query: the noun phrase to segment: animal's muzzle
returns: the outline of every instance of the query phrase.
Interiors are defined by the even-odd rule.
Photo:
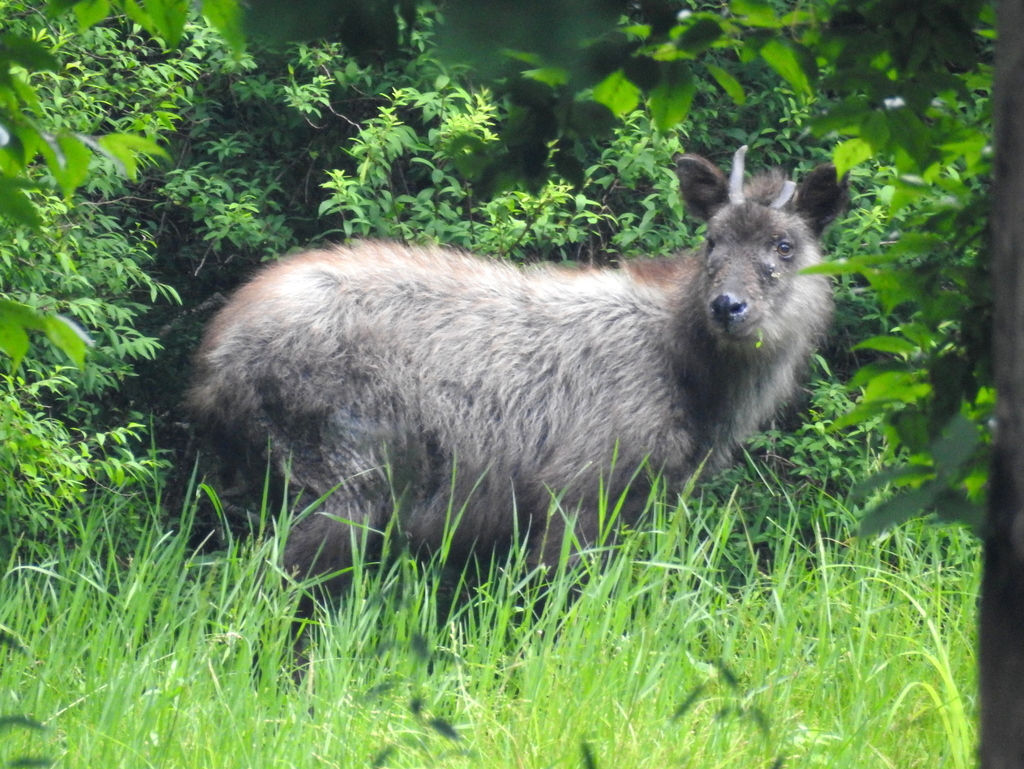
[[[745,321],[748,315],[748,303],[744,300],[726,292],[713,299],[710,306],[713,319],[728,331]]]

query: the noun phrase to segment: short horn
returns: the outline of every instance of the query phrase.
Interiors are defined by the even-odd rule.
[[[788,203],[792,197],[796,189],[796,184],[790,180],[786,180],[779,194],[770,205],[770,208],[776,209],[780,209]]]
[[[745,200],[743,190],[744,168],[745,155],[748,149],[748,145],[743,145],[734,154],[732,170],[730,175],[729,190],[729,198],[731,203],[735,205],[742,204]]]

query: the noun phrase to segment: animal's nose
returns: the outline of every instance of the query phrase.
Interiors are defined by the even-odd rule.
[[[720,295],[713,300],[711,304],[712,315],[716,321],[726,326],[741,322],[746,318],[748,306],[747,302],[728,293]]]

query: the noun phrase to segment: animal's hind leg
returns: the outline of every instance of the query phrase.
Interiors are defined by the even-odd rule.
[[[350,498],[340,500],[332,497],[320,509],[295,524],[289,533],[284,552],[283,566],[289,576],[301,581],[310,581],[310,585],[304,588],[299,600],[293,625],[297,681],[303,677],[307,661],[303,652],[303,631],[318,603],[322,604],[344,593],[351,582],[351,572],[356,559],[355,547],[365,556],[372,557],[381,550],[383,515],[374,515],[372,511]],[[339,490],[335,496],[348,497],[343,490]]]
[[[361,547],[364,540],[372,539],[372,532],[359,530],[363,528],[364,520],[353,520],[349,511],[342,512],[333,507],[313,513],[294,525],[289,534],[283,557],[285,572],[298,580],[320,579],[315,587],[316,591],[325,595],[338,595],[344,591],[350,579],[350,571],[354,561],[354,547]]]
[[[542,526],[538,526],[536,532],[531,532],[530,543],[530,566],[543,566],[552,576],[564,558],[566,568],[571,569],[577,565],[580,559],[581,552],[597,544],[604,544],[599,541],[599,530],[596,516],[590,514],[590,510],[582,509],[582,504],[567,505],[564,500],[554,501],[547,513],[547,520]]]

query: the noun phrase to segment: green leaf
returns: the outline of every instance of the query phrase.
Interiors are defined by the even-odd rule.
[[[73,321],[61,315],[53,315],[44,317],[44,331],[49,340],[70,358],[79,369],[84,369],[86,349],[94,344],[92,340],[84,330]]]
[[[11,35],[2,35],[0,39],[0,61],[12,62],[20,65],[31,72],[36,71],[60,71],[60,63],[47,48],[27,38]]]
[[[869,254],[839,259],[835,261],[812,266],[801,269],[799,274],[849,274],[858,273],[866,275],[870,275],[880,267],[884,269],[896,259],[891,253],[887,252],[882,254]]]
[[[54,17],[64,12],[73,6],[74,4],[80,0],[47,0],[46,7],[46,13]]]
[[[837,259],[836,261],[830,262],[826,262],[801,269],[798,274],[805,275],[812,275],[816,274],[831,275],[855,274],[860,272],[861,268],[855,265],[851,265],[847,259]]]
[[[181,40],[188,11],[188,3],[184,0],[144,0],[145,11],[152,23],[152,32],[161,37],[169,48],[177,47]]]
[[[850,493],[852,497],[859,500],[864,498],[871,492],[881,488],[891,483],[900,486],[912,484],[916,487],[925,481],[934,478],[935,474],[931,466],[927,465],[907,464],[901,466],[886,468],[855,484]]]
[[[853,349],[869,349],[906,356],[914,354],[919,348],[911,342],[905,339],[899,337],[883,335],[872,337],[855,345]]]
[[[789,83],[795,92],[809,97],[813,95],[810,83],[809,70],[813,68],[813,58],[809,64],[802,48],[798,49],[795,44],[774,37],[761,48],[760,53],[763,59],[780,75]]]
[[[621,31],[625,34],[634,36],[644,40],[649,37],[652,31],[650,24],[637,24],[621,28]]]
[[[203,15],[207,20],[220,34],[236,54],[240,53],[245,47],[245,36],[243,31],[241,11],[237,0],[205,0],[200,4]]]
[[[36,330],[43,331],[51,341],[75,363],[80,369],[84,367],[84,356],[87,347],[93,344],[92,340],[76,323],[62,316],[41,313],[26,305],[6,299],[0,298],[0,350],[12,358],[13,368],[17,368],[29,348],[28,330]]]
[[[22,359],[29,349],[29,340],[21,309],[29,309],[8,300],[0,299],[0,350],[7,354],[12,360],[12,369],[17,369]]]
[[[840,133],[855,134],[860,132],[860,128],[874,108],[864,96],[852,96],[833,106],[823,114],[811,119],[810,124],[815,135],[822,136],[833,132]]]
[[[522,76],[544,83],[550,86],[558,86],[566,84],[569,79],[569,75],[568,71],[560,67],[544,67],[535,69],[522,71]]]
[[[886,431],[887,439],[894,448],[900,444],[904,445],[912,454],[920,454],[929,452],[928,446],[930,437],[928,431],[928,418],[920,409],[912,406],[890,415]]]
[[[66,197],[70,196],[87,178],[91,155],[85,143],[78,137],[66,133],[55,138],[44,134],[41,147],[49,169]]]
[[[455,135],[448,143],[445,149],[446,155],[452,159],[461,174],[468,178],[475,178],[480,175],[488,163],[489,159],[486,152],[486,144],[477,136],[470,133]]]
[[[925,232],[903,232],[895,243],[891,244],[889,248],[890,252],[896,255],[925,255],[940,251],[946,242],[945,238],[939,235]]]
[[[981,440],[976,425],[968,419],[962,415],[958,414],[951,419],[944,429],[942,435],[931,446],[931,453],[937,473],[941,476],[945,477],[954,475],[965,463],[971,456]]]
[[[97,145],[101,152],[112,159],[130,179],[134,179],[137,171],[136,155],[144,155],[169,159],[167,152],[153,141],[140,136],[129,134],[109,134],[97,139]]]
[[[689,112],[696,90],[696,86],[692,73],[688,67],[666,66],[663,72],[663,80],[652,90],[649,102],[649,108],[656,127],[660,131],[665,133],[684,120]]]
[[[866,384],[863,397],[864,401],[897,401],[907,403],[914,403],[931,392],[931,384],[918,381],[914,372],[907,372],[889,371],[874,376]]]
[[[781,23],[770,4],[761,0],[732,0],[729,5],[732,14],[741,19],[743,23],[749,26],[767,28],[778,28]]]
[[[853,376],[848,384],[850,388],[862,387],[876,377],[891,372],[907,372],[910,367],[905,362],[888,359],[879,361],[862,366]]]
[[[897,331],[919,347],[923,349],[929,349],[937,339],[937,334],[926,325],[921,323],[914,322],[903,324],[893,331]]]
[[[829,432],[838,432],[848,427],[866,424],[887,413],[887,404],[879,402],[861,402],[849,412],[835,420],[829,428]]]
[[[933,505],[934,511],[939,519],[948,522],[956,522],[968,525],[977,533],[982,531],[985,517],[983,508],[969,499],[959,490],[947,488],[935,498]]]
[[[930,481],[917,488],[911,488],[900,492],[869,511],[862,519],[859,532],[860,536],[870,536],[902,523],[916,516],[926,513],[944,487],[936,481]]]
[[[23,180],[0,177],[0,213],[14,222],[36,229],[41,226],[41,220],[35,207],[24,193],[24,189],[37,186]]]
[[[905,301],[915,301],[919,298],[913,286],[909,286],[907,281],[894,270],[876,270],[862,273],[873,290],[876,291],[885,311],[890,312],[897,306]]]
[[[833,162],[836,168],[836,175],[840,178],[858,164],[872,157],[873,150],[870,144],[863,139],[858,137],[842,142],[836,146],[833,152]]]
[[[137,0],[120,0],[119,4],[123,9],[126,16],[151,34],[157,34],[153,21]]]
[[[693,21],[689,26],[683,28],[681,34],[674,40],[676,48],[680,51],[693,56],[703,52],[714,44],[724,34],[718,19],[703,16]]]
[[[895,154],[897,169],[900,173],[919,175],[924,173],[931,163],[935,138],[929,127],[907,107],[888,110],[887,114],[891,141],[898,148]]]
[[[868,112],[861,123],[859,132],[861,137],[876,151],[880,150],[887,146],[890,138],[890,133],[886,112],[875,110]]]
[[[609,75],[593,89],[593,99],[597,102],[606,106],[616,115],[621,116],[630,112],[636,108],[640,99],[640,89],[627,78],[621,69]]]
[[[745,103],[746,99],[745,93],[739,82],[727,71],[719,67],[712,65],[707,65],[707,70],[716,81],[737,105],[741,105]]]
[[[110,13],[110,5],[109,0],[82,0],[73,6],[74,13],[78,21],[79,31],[84,31],[105,19]]]

